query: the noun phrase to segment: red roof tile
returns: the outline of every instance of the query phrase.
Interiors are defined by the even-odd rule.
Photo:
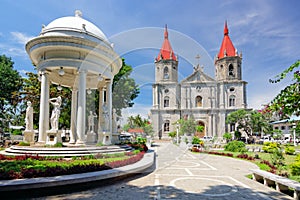
[[[168,39],[168,34],[167,25],[165,26],[164,39],[163,44],[160,50],[160,52],[156,60],[171,60],[169,59],[173,60],[177,60],[177,59],[173,51],[170,43]]]
[[[229,36],[229,30],[228,32],[227,22],[225,22],[224,32],[224,36],[220,50],[218,54],[218,59],[220,59],[224,57],[225,57],[225,55],[230,57],[232,56],[236,56],[236,50]]]
[[[128,129],[128,131],[126,132],[133,133],[144,133],[144,130],[140,128],[137,128],[133,129]]]

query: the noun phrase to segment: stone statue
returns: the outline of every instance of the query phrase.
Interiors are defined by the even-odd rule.
[[[117,109],[113,108],[112,117],[112,129],[115,134],[117,131],[117,127],[118,117],[119,117],[116,112],[116,110]]]
[[[49,101],[54,107],[52,111],[51,117],[50,120],[51,126],[51,130],[58,130],[58,125],[60,113],[60,108],[62,101],[61,97],[59,95],[57,98],[53,98],[49,99]]]
[[[88,117],[88,124],[89,128],[87,129],[91,132],[94,132],[94,118],[97,118],[97,115],[91,111],[90,110],[90,115]]]
[[[28,101],[27,104],[26,113],[25,122],[26,126],[25,131],[33,131],[33,109],[32,105],[30,101]]]
[[[108,108],[106,104],[106,102],[104,102],[102,106],[103,116],[104,121],[104,125],[103,127],[104,131],[109,131],[109,113]]]

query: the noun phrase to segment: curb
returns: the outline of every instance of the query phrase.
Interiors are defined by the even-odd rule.
[[[17,191],[31,189],[44,188],[56,186],[68,185],[103,180],[113,178],[130,174],[135,173],[140,173],[144,170],[152,166],[154,162],[154,157],[155,153],[151,150],[145,153],[143,158],[139,161],[133,164],[125,166],[118,168],[100,171],[96,172],[92,172],[77,174],[68,175],[51,177],[46,177],[26,179],[4,180],[0,180],[0,192],[4,192]]]

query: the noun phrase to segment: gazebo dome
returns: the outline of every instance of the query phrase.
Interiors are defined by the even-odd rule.
[[[90,40],[97,40],[104,41],[108,43],[109,43],[107,38],[103,32],[96,26],[92,23],[82,18],[82,13],[78,10],[75,11],[75,16],[71,16],[63,17],[56,19],[48,24],[47,26],[44,26],[40,34],[42,36],[66,36],[83,37]]]

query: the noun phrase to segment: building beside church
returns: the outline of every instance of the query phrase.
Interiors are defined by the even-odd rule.
[[[214,60],[215,73],[215,77],[213,78],[203,72],[203,70],[199,65],[195,67],[193,73],[179,82],[178,77],[178,67],[179,61],[172,48],[169,40],[167,27],[165,28],[163,44],[158,55],[155,60],[155,82],[153,85],[153,106],[151,110],[151,119],[156,136],[160,138],[167,138],[169,132],[176,131],[175,121],[184,118],[193,117],[198,125],[204,126],[203,135],[221,137],[226,132],[234,131],[234,124],[228,126],[225,122],[227,116],[230,112],[247,108],[247,99],[246,88],[247,82],[242,80],[242,54],[238,53],[231,40],[229,34],[227,23],[225,23],[224,32],[224,37],[219,51]]]

